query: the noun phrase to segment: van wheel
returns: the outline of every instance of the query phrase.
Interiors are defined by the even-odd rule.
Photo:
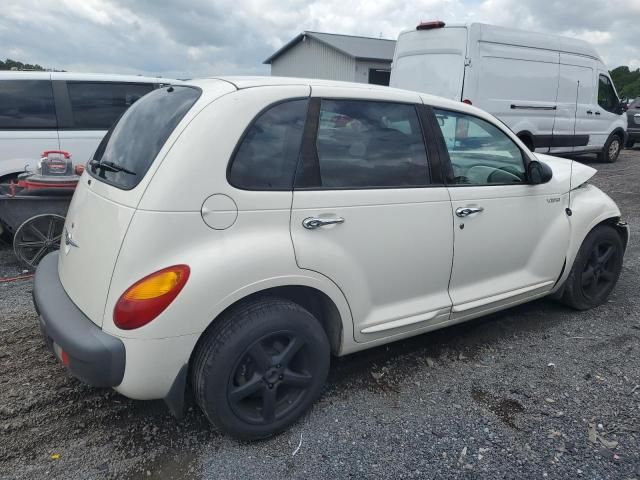
[[[577,255],[569,276],[566,280],[561,302],[578,310],[586,310],[597,306],[605,302],[616,284],[621,272],[624,249],[622,239],[615,229],[607,225],[601,225],[592,230],[585,239]]]
[[[603,149],[598,155],[598,161],[605,163],[613,163],[617,160],[619,155],[622,148],[622,140],[620,136],[616,134],[611,135],[605,144]]]
[[[328,372],[330,360],[330,346],[323,328],[314,316],[304,308],[288,300],[272,297],[264,297],[233,307],[224,314],[206,335],[196,351],[192,367],[192,385],[197,403],[210,421],[221,430],[241,440],[254,440],[269,437],[284,430],[304,414],[321,394]]]

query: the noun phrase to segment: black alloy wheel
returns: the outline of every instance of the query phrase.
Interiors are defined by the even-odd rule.
[[[293,332],[284,331],[267,335],[253,344],[242,354],[229,379],[227,397],[233,411],[239,418],[248,423],[261,424],[268,424],[284,417],[299,406],[313,380],[314,370],[309,351],[304,340]]]
[[[605,292],[609,290],[612,284],[617,278],[616,271],[615,246],[611,241],[604,240],[595,243],[587,260],[581,276],[581,286],[583,294],[589,300],[597,300]]]

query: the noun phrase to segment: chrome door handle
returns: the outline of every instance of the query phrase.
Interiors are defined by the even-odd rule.
[[[314,217],[306,217],[302,222],[303,227],[307,229],[315,229],[324,226],[336,224],[341,224],[345,222],[345,219],[341,217],[326,218]]]
[[[484,207],[463,207],[455,209],[455,212],[458,217],[466,217],[473,214],[480,213],[484,211]]]

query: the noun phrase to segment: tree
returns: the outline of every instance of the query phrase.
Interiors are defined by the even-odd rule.
[[[31,65],[33,64],[25,64],[21,62],[10,59],[7,58],[4,62],[0,60],[0,70],[10,70],[14,69],[21,70],[30,70],[43,71],[46,69],[41,66],[37,64]]]
[[[610,71],[611,77],[620,97],[625,98],[632,99],[640,97],[640,69],[636,69],[635,71],[631,71],[628,66],[620,66]]]

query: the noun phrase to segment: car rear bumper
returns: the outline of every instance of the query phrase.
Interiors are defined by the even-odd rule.
[[[126,355],[124,344],[120,339],[105,333],[88,318],[82,312],[71,300],[66,293],[58,275],[58,252],[52,252],[43,258],[36,270],[33,293],[34,304],[39,316],[40,326],[45,339],[56,355],[65,365],[73,376],[90,385],[101,387],[115,387],[121,383],[124,375]]]
[[[627,136],[629,140],[640,141],[640,128],[629,128],[627,131]]]

